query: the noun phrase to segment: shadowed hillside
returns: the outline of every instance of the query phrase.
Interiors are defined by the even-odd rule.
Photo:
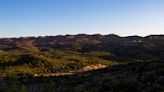
[[[39,53],[39,51],[47,51],[51,49],[57,49],[67,51],[76,51],[81,52],[96,51],[100,51],[109,52],[114,56],[121,60],[123,59],[131,60],[129,59],[135,60],[133,59],[141,60],[146,58],[151,60],[154,59],[161,59],[164,51],[164,35],[152,35],[144,37],[134,36],[125,37],[121,37],[117,35],[112,34],[110,35],[102,35],[98,34],[92,35],[80,34],[79,35],[75,35],[55,36],[36,37],[14,38],[8,38],[0,39],[0,49],[5,51],[16,50],[24,50],[28,51],[35,52]],[[113,57],[105,57],[105,58],[109,59]]]
[[[157,62],[136,63],[132,63],[121,65],[117,65],[109,67],[102,69],[91,71],[78,73],[71,75],[66,76],[50,77],[35,77],[19,78],[15,80],[15,86],[16,88],[20,88],[19,91],[25,90],[29,92],[80,92],[102,92],[100,91],[107,92],[163,92],[164,90],[164,63],[160,61],[155,61]],[[0,87],[1,92],[4,92],[5,87],[3,82],[6,81],[5,85],[10,85],[13,80],[4,79],[1,83],[1,89]],[[11,86],[12,88],[11,84],[9,87]]]

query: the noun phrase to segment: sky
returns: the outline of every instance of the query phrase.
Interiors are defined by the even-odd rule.
[[[164,0],[0,0],[0,37],[9,37],[32,36],[61,35],[70,34],[79,34],[83,33],[88,34],[117,34],[121,36],[136,35],[144,36],[152,34],[164,34]]]

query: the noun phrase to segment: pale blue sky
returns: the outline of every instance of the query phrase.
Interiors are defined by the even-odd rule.
[[[151,34],[164,34],[164,0],[0,0],[0,37],[8,37],[31,36],[38,36],[66,34],[76,34],[80,33],[93,34],[99,33],[104,34],[111,34],[109,33],[117,34],[122,36],[133,35],[139,35],[143,36]]]

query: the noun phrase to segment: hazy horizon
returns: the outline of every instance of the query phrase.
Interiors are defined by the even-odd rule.
[[[0,39],[7,38],[18,38],[25,37],[23,38],[30,37],[40,37],[53,36],[60,36],[73,35],[78,35],[82,34],[89,35],[95,35],[99,34],[104,36],[105,35],[117,35],[121,37],[125,37],[134,36],[144,37],[152,35],[164,35],[164,34],[151,34],[143,36],[141,35],[124,35],[124,36],[116,34],[110,33],[112,34],[102,34],[98,33],[92,34],[83,33],[79,33],[77,34],[64,34],[50,35],[31,35],[17,36],[11,36],[1,37],[0,35]]]
[[[156,34],[164,34],[164,0],[0,0],[0,38],[7,37],[16,37],[39,36],[50,36],[70,34],[104,34],[116,34],[120,36],[130,36],[135,35],[144,36]]]

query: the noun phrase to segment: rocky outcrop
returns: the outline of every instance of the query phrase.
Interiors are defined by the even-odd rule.
[[[89,71],[99,69],[106,68],[107,66],[108,65],[98,64],[94,64],[96,65],[91,65],[83,67],[80,71]]]

